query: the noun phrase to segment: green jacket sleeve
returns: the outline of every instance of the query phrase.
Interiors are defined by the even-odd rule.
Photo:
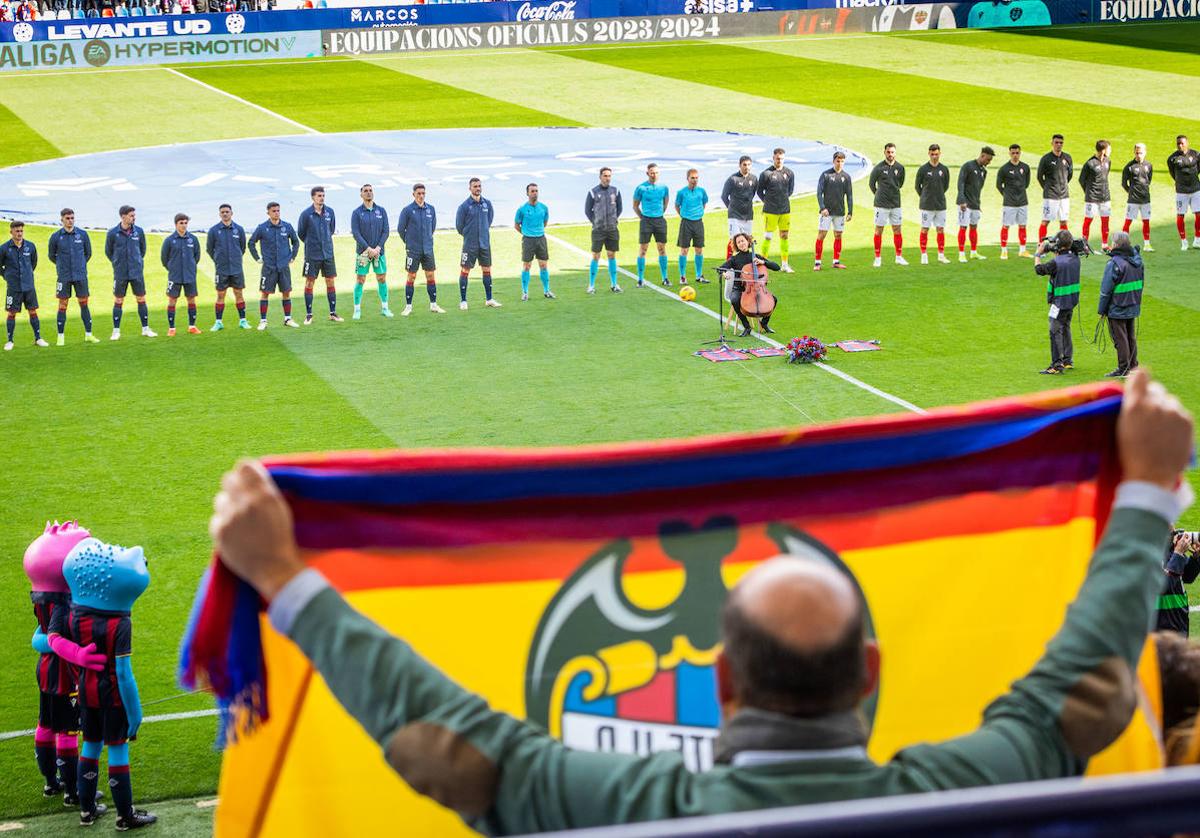
[[[701,813],[690,790],[695,781],[676,752],[644,757],[571,751],[535,726],[491,709],[483,698],[461,688],[401,641],[352,608],[335,590],[328,588],[313,597],[292,625],[290,635],[316,668],[340,703],[384,749],[390,766],[417,791],[456,811],[469,825],[488,834],[502,835],[647,820]]]
[[[1105,534],[1092,559],[1086,579],[1063,624],[1032,671],[986,709],[982,726],[974,733],[937,745],[920,745],[901,752],[894,758],[939,788],[1045,779],[1082,774],[1088,759],[1115,740],[1128,724],[1136,705],[1136,667],[1153,615],[1162,577],[1160,565],[1170,529],[1162,516],[1137,509],[1115,508]]]

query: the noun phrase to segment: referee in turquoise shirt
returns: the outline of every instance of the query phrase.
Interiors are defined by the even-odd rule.
[[[634,190],[633,201],[634,209],[640,220],[639,229],[639,255],[637,261],[637,286],[644,286],[645,258],[649,243],[653,237],[657,245],[662,285],[670,286],[668,275],[668,260],[666,255],[667,227],[664,215],[669,203],[669,188],[658,183],[659,168],[657,164],[652,163],[647,166],[647,179]]]
[[[548,207],[539,201],[539,186],[535,183],[531,183],[526,186],[527,202],[516,210],[514,227],[522,236],[522,271],[521,275],[522,301],[528,301],[531,263],[535,258],[538,262],[540,279],[543,289],[544,299],[554,299],[555,295],[549,290],[548,249],[545,233],[545,227],[549,217]]]
[[[699,172],[694,168],[687,171],[687,186],[676,193],[675,208],[681,219],[676,245],[680,248],[679,257],[680,284],[687,284],[686,273],[687,258],[689,248],[694,248],[695,279],[699,283],[709,282],[703,276],[703,252],[705,237],[705,231],[703,218],[708,199],[707,191],[698,186]]]

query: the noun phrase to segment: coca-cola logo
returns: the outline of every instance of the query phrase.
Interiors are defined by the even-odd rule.
[[[571,20],[575,20],[575,10],[576,0],[553,0],[555,1],[544,5],[534,5],[528,2],[523,3],[519,8],[516,17],[517,21]]]

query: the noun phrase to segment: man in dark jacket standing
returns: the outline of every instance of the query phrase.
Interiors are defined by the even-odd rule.
[[[1038,233],[1039,241],[1045,240],[1049,224],[1054,221],[1058,222],[1062,230],[1068,229],[1070,209],[1069,186],[1074,174],[1073,161],[1070,155],[1063,150],[1064,138],[1060,133],[1052,136],[1052,149],[1040,158],[1036,176],[1037,182],[1043,191],[1043,205],[1042,218]]]
[[[1140,314],[1144,280],[1144,265],[1137,249],[1133,247],[1128,233],[1121,231],[1114,234],[1110,260],[1103,275],[1098,306],[1098,314],[1108,319],[1109,330],[1117,356],[1117,368],[1105,375],[1110,378],[1123,377],[1138,366],[1136,331],[1136,319]]]
[[[73,291],[76,297],[85,329],[85,343],[99,343],[99,339],[92,334],[92,321],[89,303],[90,294],[88,280],[87,265],[92,256],[91,240],[86,231],[75,226],[73,209],[65,208],[60,211],[62,226],[50,236],[48,244],[48,257],[55,265],[57,274],[56,291],[58,302],[57,325],[57,346],[64,346],[68,303]]]
[[[105,254],[112,264],[114,305],[112,314],[113,330],[110,340],[120,340],[124,299],[128,290],[132,290],[135,296],[143,336],[152,338],[158,336],[149,327],[148,311],[144,273],[144,259],[147,248],[145,232],[135,224],[137,211],[132,206],[124,205],[119,208],[120,223],[107,232],[105,244]]]
[[[406,247],[406,267],[405,306],[401,314],[408,317],[411,313],[416,273],[418,269],[424,270],[431,313],[440,314],[446,312],[437,304],[436,267],[433,238],[437,225],[435,208],[426,202],[426,186],[417,182],[411,191],[415,200],[402,210],[398,220],[397,232]]]
[[[946,194],[950,181],[949,169],[940,162],[940,147],[937,143],[929,146],[929,162],[921,166],[916,172],[915,187],[919,197],[919,207],[921,214],[920,246],[921,264],[928,264],[927,246],[930,226],[936,229],[938,262],[948,263],[945,253]]]
[[[1052,260],[1044,263],[1035,260],[1035,273],[1048,277],[1047,300],[1049,307],[1049,326],[1051,353],[1051,364],[1041,372],[1048,375],[1056,375],[1073,368],[1073,343],[1070,329],[1073,312],[1079,301],[1080,279],[1080,259],[1072,250],[1073,238],[1068,230],[1060,230],[1054,239],[1041,242],[1034,256],[1039,257],[1046,253],[1048,245],[1056,252]]]
[[[24,238],[24,223],[18,220],[10,223],[11,239],[0,247],[0,272],[6,283],[5,307],[7,312],[7,339],[3,349],[10,352],[13,348],[16,318],[22,307],[26,309],[37,347],[47,347],[48,343],[41,336],[34,274],[38,261],[36,246]]]
[[[212,331],[224,330],[223,318],[227,289],[233,290],[240,328],[249,330],[250,326],[246,318],[246,305],[244,297],[245,281],[243,266],[243,256],[247,248],[247,238],[244,228],[234,221],[231,205],[224,203],[219,206],[219,221],[208,230],[206,238],[206,250],[214,264],[214,275],[217,298],[214,306],[215,320]]]
[[[1079,175],[1079,182],[1083,190],[1085,203],[1084,207],[1083,238],[1088,240],[1093,217],[1100,216],[1102,249],[1108,250],[1109,240],[1109,228],[1111,212],[1111,197],[1109,183],[1109,176],[1111,167],[1110,154],[1110,143],[1106,140],[1099,140],[1095,145],[1095,154],[1084,163]]]
[[[1123,228],[1125,232],[1129,231],[1133,220],[1140,216],[1142,222],[1143,240],[1142,251],[1153,252],[1150,237],[1150,221],[1151,209],[1150,186],[1153,176],[1153,166],[1146,158],[1147,149],[1145,143],[1137,143],[1134,148],[1134,158],[1126,164],[1122,172],[1122,187],[1127,193],[1126,219]]]
[[[336,218],[332,209],[325,204],[325,189],[321,186],[314,186],[310,191],[312,204],[301,212],[295,230],[304,247],[304,267],[305,287],[304,298],[306,309],[305,326],[313,323],[313,290],[318,274],[324,276],[329,312],[329,321],[334,322],[344,322],[337,313],[336,270],[333,235],[336,231]]]
[[[163,242],[160,255],[162,266],[167,269],[168,323],[168,337],[174,336],[176,332],[175,321],[177,300],[181,293],[186,297],[189,334],[201,334],[196,324],[197,307],[197,266],[201,257],[201,246],[196,236],[188,231],[189,216],[180,212],[174,216],[175,233],[166,237]]]

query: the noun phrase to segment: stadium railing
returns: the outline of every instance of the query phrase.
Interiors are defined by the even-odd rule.
[[[542,833],[542,838],[552,835],[568,838],[720,838],[731,836],[773,836],[839,838],[922,836],[926,838],[970,838],[1033,835],[1067,838],[1102,836],[1125,837],[1196,833],[1200,828],[1200,765],[1157,772],[1082,780],[1068,779],[793,807],[557,833]]]

